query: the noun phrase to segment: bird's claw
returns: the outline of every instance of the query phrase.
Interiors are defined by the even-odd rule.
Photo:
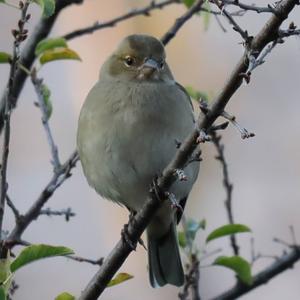
[[[132,250],[136,251],[136,246],[138,245],[134,242],[132,242],[129,236],[128,231],[128,224],[125,224],[124,227],[121,232],[121,235],[123,242],[127,244]]]

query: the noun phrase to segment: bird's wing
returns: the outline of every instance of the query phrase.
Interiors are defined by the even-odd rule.
[[[187,198],[186,196],[185,198],[182,198],[179,202],[180,207],[181,205],[181,209],[177,209],[176,215],[177,223],[178,225],[180,221],[183,214],[184,209],[186,204]]]
[[[192,110],[193,112],[194,110],[194,108],[190,97],[186,90],[182,85],[177,82],[175,83],[176,85],[186,96],[187,101],[190,103]]]

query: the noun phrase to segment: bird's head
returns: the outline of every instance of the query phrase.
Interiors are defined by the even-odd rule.
[[[164,80],[172,80],[173,78],[168,66],[165,61],[165,52],[163,44],[157,39],[151,36],[145,35],[131,35],[122,40],[115,52],[111,55],[102,67],[100,76],[102,77],[107,76],[116,78],[122,80],[136,80],[141,81],[146,80],[151,81]]]

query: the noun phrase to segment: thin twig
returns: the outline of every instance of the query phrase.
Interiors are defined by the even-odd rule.
[[[185,283],[183,287],[183,289],[178,295],[179,299],[182,300],[187,300],[190,294],[191,298],[191,300],[200,300],[201,298],[199,292],[199,284],[200,276],[199,265],[199,261],[196,254],[192,254],[189,262],[186,266],[187,272],[187,274],[185,274]]]
[[[80,262],[85,262],[90,264],[95,265],[101,266],[103,262],[104,258],[102,257],[96,260],[89,259],[78,256],[71,255],[66,257],[68,258],[75,261]]]
[[[226,193],[226,197],[225,204],[226,209],[228,218],[230,224],[234,224],[234,220],[232,208],[232,195],[233,185],[230,181],[229,177],[228,166],[224,153],[224,144],[221,143],[221,136],[219,135],[215,132],[214,131],[211,135],[212,137],[212,141],[215,146],[217,153],[216,159],[221,163],[223,175],[223,185],[225,189]],[[236,236],[234,235],[230,235],[230,240],[231,246],[233,250],[234,255],[239,255],[239,247],[237,243]]]
[[[9,196],[7,194],[6,197],[6,202],[7,204],[11,209],[14,215],[16,220],[18,220],[20,218],[20,214],[18,210],[11,200]]]
[[[72,175],[71,172],[75,165],[78,160],[78,155],[76,151],[75,151],[66,162],[65,162],[57,173],[55,173],[50,181],[41,193],[37,200],[36,200],[25,214],[21,216],[12,231],[7,238],[8,244],[12,240],[19,240],[26,229],[31,223],[34,220],[40,215],[42,208],[53,194],[58,187],[68,178]]]
[[[259,7],[254,4],[252,5],[250,5],[242,3],[238,0],[221,0],[221,2],[225,5],[231,5],[236,6],[246,11],[254,11],[258,13],[273,13],[273,11],[269,6],[267,7]]]
[[[24,3],[20,1],[21,16],[18,22],[18,29],[11,30],[14,37],[13,54],[11,61],[10,73],[9,78],[7,85],[4,100],[5,98],[4,113],[3,111],[4,119],[4,138],[2,154],[1,170],[0,191],[0,239],[2,239],[2,232],[3,220],[5,204],[8,186],[7,179],[7,168],[9,151],[10,137],[10,119],[13,103],[13,86],[16,80],[16,75],[18,64],[20,57],[20,46],[23,41],[27,38],[27,33],[28,31],[24,28],[28,18],[27,12],[30,2],[31,1],[27,0]]]
[[[69,208],[60,210],[53,210],[50,208],[42,209],[39,214],[40,215],[45,215],[50,217],[51,216],[64,216],[66,221],[69,221],[71,217],[74,217],[76,215],[72,210],[70,207]]]
[[[57,0],[55,7],[55,13],[51,16],[47,18],[41,17],[37,24],[35,26],[27,42],[21,52],[19,61],[21,65],[25,66],[27,69],[31,69],[32,64],[36,58],[35,51],[37,43],[47,37],[56,21],[58,16],[63,9],[73,4],[81,4],[84,0]],[[12,97],[12,110],[16,106],[18,99],[28,75],[25,71],[18,69],[15,75],[15,80],[12,87],[11,91]],[[0,105],[0,134],[3,128],[4,122],[4,115],[6,94],[5,92],[1,98]]]
[[[218,2],[218,0],[215,0],[214,2],[219,8],[222,13],[228,20],[230,24],[232,24],[234,30],[238,32],[241,36],[245,42],[246,43],[248,43],[250,38],[247,31],[242,29],[234,19],[230,13],[226,11],[226,10],[223,3]]]
[[[197,0],[190,8],[187,12],[177,19],[174,24],[164,35],[161,39],[161,42],[165,45],[170,42],[171,39],[174,38],[177,33],[182,26],[195,14],[200,11],[204,2],[204,0]]]
[[[54,172],[55,173],[59,172],[61,166],[58,153],[58,149],[54,141],[54,140],[50,127],[48,120],[49,122],[49,112],[45,102],[45,94],[44,96],[45,90],[44,92],[45,87],[43,84],[43,80],[37,77],[36,71],[34,68],[31,73],[31,80],[34,86],[35,91],[37,95],[38,101],[38,107],[40,108],[42,115],[42,122],[47,138],[48,144],[50,148],[52,157],[51,162],[53,166]]]
[[[132,10],[127,13],[112,19],[106,22],[100,23],[102,22],[96,22],[92,25],[87,27],[72,31],[73,32],[68,33],[63,36],[66,40],[70,40],[87,34],[91,34],[98,30],[114,26],[121,22],[137,16],[150,16],[150,12],[156,9],[162,9],[167,6],[171,4],[181,3],[180,2],[179,0],[167,0],[165,1],[160,2],[154,1],[150,1],[150,3],[146,6],[142,8]]]
[[[271,265],[263,270],[253,277],[253,283],[250,285],[243,284],[239,282],[234,286],[225,292],[218,296],[211,299],[212,300],[230,300],[235,299],[264,284],[265,284],[273,278],[286,270],[291,269],[296,262],[300,260],[300,246],[293,246],[289,253],[285,253],[280,257],[274,261]]]

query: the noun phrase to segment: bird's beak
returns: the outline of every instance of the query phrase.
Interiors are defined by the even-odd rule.
[[[160,69],[159,64],[157,61],[151,58],[149,58],[143,63],[142,67],[143,69],[145,68],[149,68],[154,70],[158,70]]]

